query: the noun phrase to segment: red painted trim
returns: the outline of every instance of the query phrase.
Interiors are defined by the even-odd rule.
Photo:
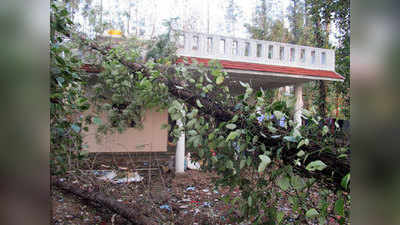
[[[224,60],[219,60],[219,61],[223,68],[228,69],[233,69],[253,71],[269,72],[286,74],[301,75],[317,77],[329,78],[336,79],[340,79],[344,80],[344,77],[333,71],[323,70],[317,70],[293,67],[270,65],[259,64],[255,63],[239,62]],[[191,57],[181,57],[177,59],[177,63],[183,63],[183,58],[187,59],[188,63],[192,63],[191,59],[195,59],[198,63],[202,63],[207,66],[211,59]]]

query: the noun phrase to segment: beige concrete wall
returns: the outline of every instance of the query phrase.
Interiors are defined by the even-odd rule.
[[[100,138],[100,142],[96,140],[96,126],[92,124],[89,127],[89,132],[83,132],[83,144],[88,145],[89,152],[163,152],[167,151],[167,139],[168,133],[167,129],[161,129],[162,124],[168,124],[168,111],[162,111],[158,112],[153,109],[151,110],[147,110],[143,119],[143,129],[131,128],[126,129],[123,133],[116,132]]]

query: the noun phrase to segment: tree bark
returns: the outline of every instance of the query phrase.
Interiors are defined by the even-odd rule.
[[[92,203],[97,203],[120,215],[135,225],[155,225],[160,224],[156,220],[151,217],[154,215],[146,215],[143,211],[143,206],[135,205],[134,206],[130,205],[129,206],[117,201],[112,198],[107,196],[101,192],[93,191],[87,191],[82,189],[78,186],[74,186],[66,182],[62,182],[56,178],[52,183],[60,189],[73,194],[79,197]],[[96,206],[95,204],[92,205]]]

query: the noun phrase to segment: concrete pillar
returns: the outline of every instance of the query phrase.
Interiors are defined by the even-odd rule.
[[[178,140],[176,149],[175,164],[175,173],[184,173],[184,169],[185,151],[185,134],[186,133],[182,132]],[[177,124],[180,128],[181,126],[182,128],[183,124],[180,119],[179,121],[178,119]]]
[[[302,84],[296,84],[294,87],[295,95],[296,99],[295,108],[294,121],[297,127],[301,126],[302,122],[301,115],[302,115],[303,103],[303,89]]]

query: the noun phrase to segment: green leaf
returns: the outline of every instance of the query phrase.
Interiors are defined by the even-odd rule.
[[[221,75],[222,76],[218,76],[216,80],[216,84],[218,85],[222,83],[223,83],[224,79],[225,78]]]
[[[57,77],[56,79],[58,84],[59,84],[60,87],[62,87],[64,82],[65,81],[63,77]]]
[[[318,216],[319,214],[317,210],[313,208],[309,209],[306,213],[306,217],[308,218],[312,218]]]
[[[81,150],[79,153],[80,156],[87,157],[89,155],[89,151],[87,150]]]
[[[297,139],[295,137],[291,136],[285,136],[283,139],[289,142],[297,142]]]
[[[317,170],[321,171],[327,167],[327,165],[323,162],[319,160],[315,160],[317,161],[310,162],[306,167],[307,170],[309,171],[313,171]]]
[[[350,173],[347,174],[347,175],[343,177],[341,181],[341,185],[344,189],[348,189],[348,185],[350,180]]]
[[[280,111],[274,111],[273,113],[275,117],[279,120],[283,117],[284,117],[284,114]]]
[[[261,162],[259,165],[258,170],[259,173],[262,173],[265,169],[267,165],[265,162]]]
[[[290,187],[290,181],[288,177],[286,176],[281,176],[277,181],[277,185],[283,190],[285,191],[289,189]]]
[[[329,128],[325,125],[322,130],[322,135],[326,135],[329,131]]]
[[[305,145],[305,139],[301,140],[297,146],[297,150],[298,149],[303,145]]]
[[[227,128],[231,130],[233,130],[237,127],[236,124],[234,124],[230,123],[232,124],[227,124],[226,127]]]
[[[248,198],[248,205],[251,207],[253,203],[252,198],[250,195]]]
[[[193,130],[189,130],[191,131],[188,131],[188,134],[191,136],[197,135],[197,131]]]
[[[199,155],[201,159],[204,155],[204,151],[201,147],[201,149],[199,149]]]
[[[335,203],[334,209],[335,213],[341,216],[344,216],[344,205],[345,203],[343,198],[341,196]]]
[[[230,133],[226,139],[226,141],[234,140],[238,135],[239,137],[239,133],[237,130],[235,131],[230,132]]]
[[[300,150],[296,155],[299,157],[301,157],[305,155],[305,152],[302,150]]]
[[[196,101],[197,105],[199,108],[203,107],[203,106],[198,98]]]
[[[230,160],[229,159],[226,163],[226,168],[232,169],[233,167],[233,162]]]
[[[252,162],[251,157],[248,157],[246,161],[247,166],[250,166],[251,164],[251,160]]]
[[[277,217],[277,223],[279,224],[283,219],[285,215],[283,211],[279,211],[277,214],[276,219]]]
[[[102,124],[102,120],[98,117],[93,117],[93,122],[97,125],[101,125]]]
[[[276,133],[277,131],[278,130],[274,127],[272,126],[274,125],[270,124],[269,123],[268,128],[271,133]]]
[[[299,177],[301,176],[293,175],[295,176],[291,176],[291,185],[297,190],[301,190],[306,187],[306,184],[303,178]]]
[[[239,118],[238,115],[235,115],[232,119],[231,121],[234,122],[236,122],[238,119]]]
[[[257,143],[258,139],[259,139],[258,136],[253,136],[252,142],[253,144]]]
[[[259,164],[258,171],[259,173],[263,172],[268,164],[270,164],[271,160],[267,155],[259,155],[260,160],[261,158],[261,163]]]
[[[240,161],[240,169],[241,169],[245,166],[246,162],[246,160],[244,159]]]
[[[259,157],[261,160],[261,161],[266,163],[267,165],[271,163],[271,160],[269,156],[265,155],[259,155]]]

